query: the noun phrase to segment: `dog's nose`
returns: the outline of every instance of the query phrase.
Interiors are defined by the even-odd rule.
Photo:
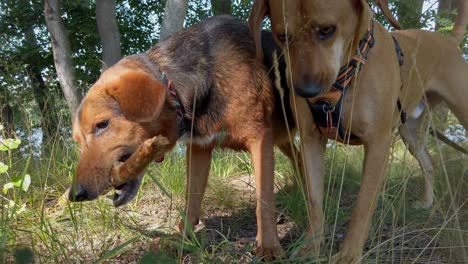
[[[310,82],[304,85],[299,85],[294,88],[296,88],[296,92],[299,96],[307,98],[310,98],[315,97],[320,94],[321,90],[321,85],[317,82]]]
[[[295,86],[296,93],[300,96],[308,98],[311,98],[316,96],[321,93],[322,87],[319,81],[315,80],[308,74],[304,74],[301,79]]]
[[[80,184],[76,184],[74,187],[70,188],[69,196],[69,200],[72,201],[79,201],[77,202],[88,200],[88,193],[85,188],[81,185]]]

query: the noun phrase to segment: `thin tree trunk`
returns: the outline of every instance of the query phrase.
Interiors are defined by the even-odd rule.
[[[436,118],[434,118],[436,128],[443,131],[448,127],[448,121],[449,107],[444,103],[440,103],[436,108],[434,112]],[[454,17],[452,13],[453,9],[457,8],[458,4],[458,0],[439,0],[439,4],[437,13],[440,19],[447,19],[453,21]],[[438,19],[436,22],[435,29],[437,31],[440,29],[441,25]]]
[[[231,10],[232,4],[231,0],[211,0],[211,4],[213,13],[216,17],[216,15],[231,14]]]
[[[187,12],[188,4],[188,0],[167,0],[166,3],[164,15],[160,37],[160,41],[166,38],[170,35],[182,29],[184,20]]]
[[[120,33],[117,25],[116,16],[116,0],[96,0],[96,16],[98,29],[101,42],[102,46],[102,61],[103,63],[102,68],[103,70],[111,66],[120,60],[121,56]]]
[[[13,117],[13,112],[12,107],[7,103],[5,103],[0,105],[0,122],[3,126],[3,133],[4,131],[6,137],[9,138],[13,138],[15,135],[15,131]],[[0,135],[1,137],[2,133],[0,130]]]
[[[458,0],[439,0],[439,4],[437,13],[438,13],[439,18],[441,18],[448,19],[453,21],[454,17],[452,13],[453,10],[457,8],[458,4]],[[437,19],[435,29],[437,32],[441,26],[438,20]]]
[[[71,113],[74,115],[78,107],[81,100],[81,96],[78,92],[75,76],[74,68],[71,55],[72,55],[67,31],[61,18],[60,9],[60,0],[45,0],[45,18],[48,30],[50,34],[55,66],[59,80]]]
[[[44,140],[50,138],[56,132],[58,120],[57,113],[54,102],[54,97],[50,93],[48,88],[42,76],[42,69],[37,66],[37,62],[34,56],[32,58],[31,56],[27,58],[27,74],[30,80],[33,91],[34,98],[39,108],[41,115],[41,126],[43,133]],[[32,25],[25,31],[25,40],[28,46],[33,50],[38,50],[39,48],[34,31]]]

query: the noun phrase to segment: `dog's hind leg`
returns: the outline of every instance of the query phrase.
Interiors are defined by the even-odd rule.
[[[274,188],[274,168],[273,145],[273,137],[271,128],[263,128],[257,135],[257,136],[248,143],[248,148],[251,155],[254,168],[256,188],[256,214],[258,227],[257,234],[257,238],[256,255],[260,257],[264,257],[267,261],[283,255],[283,253],[278,237],[275,213]]]
[[[294,253],[292,257],[302,257],[304,256],[319,257],[323,233],[323,196],[325,165],[324,158],[327,139],[321,134],[313,120],[313,118],[306,101],[299,97],[295,98],[291,96],[291,105],[296,105],[294,116],[297,126],[299,130],[301,146],[300,152],[302,156],[301,160],[303,163],[302,173],[304,176],[304,184],[301,186],[306,197],[307,205],[307,212],[308,228],[305,237],[305,243]]]
[[[295,143],[289,142],[278,145],[279,150],[288,158],[294,170],[295,175],[297,176],[296,179],[297,183],[299,183],[301,187],[302,185],[305,181],[302,171],[303,173],[302,159],[301,154],[294,144]]]
[[[434,198],[434,165],[431,157],[426,147],[428,138],[425,132],[424,124],[427,124],[426,119],[427,111],[417,119],[409,118],[404,125],[403,123],[399,128],[399,133],[410,152],[417,160],[423,172],[425,180],[425,187],[424,192],[420,200],[414,204],[417,207],[421,207],[428,208],[432,206]]]
[[[295,145],[292,143],[287,142],[289,143],[285,143],[278,145],[277,144],[278,149],[287,157],[293,166],[297,166],[297,164],[300,160],[299,159],[299,152]]]
[[[187,143],[186,153],[187,161],[186,205],[185,212],[185,219],[182,219],[179,225],[179,230],[184,234],[198,224],[200,215],[202,201],[207,183],[210,167],[212,151],[212,148],[205,147],[193,144]]]
[[[440,67],[449,66],[437,72],[438,76],[435,76],[434,80],[430,83],[431,90],[438,94],[439,97],[447,104],[449,108],[454,114],[465,129],[468,129],[468,63],[461,58],[458,57],[453,59],[450,65],[444,65]]]

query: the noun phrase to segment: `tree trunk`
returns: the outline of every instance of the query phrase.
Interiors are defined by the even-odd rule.
[[[212,11],[215,16],[218,15],[228,14],[229,16],[231,13],[231,8],[232,4],[231,0],[211,0]]]
[[[55,66],[59,80],[71,113],[74,115],[78,107],[81,100],[81,96],[78,92],[75,77],[75,73],[71,55],[71,50],[67,32],[60,14],[60,0],[45,0],[45,18],[48,30],[50,34]]]
[[[6,137],[9,138],[13,138],[15,135],[15,131],[13,117],[13,112],[12,107],[7,103],[5,103],[0,105],[0,124],[3,125],[3,133],[4,131]],[[2,132],[0,130],[0,136],[2,136]]]
[[[29,56],[26,61],[27,65],[27,74],[31,82],[34,98],[37,104],[41,114],[41,126],[43,133],[44,142],[56,133],[58,121],[57,113],[54,102],[54,97],[50,93],[48,88],[42,76],[42,69],[37,66],[37,57],[33,56]],[[26,45],[32,50],[38,50],[39,48],[32,25],[25,31],[25,37]]]
[[[403,29],[412,28],[421,28],[421,19],[424,1],[425,0],[401,0],[397,2],[398,12],[398,19]]]
[[[117,25],[116,16],[116,0],[96,0],[96,16],[98,29],[101,42],[102,46],[102,63],[103,61],[102,69],[104,70],[119,61],[121,57],[120,32]]]
[[[165,8],[164,16],[161,29],[160,40],[164,40],[166,38],[170,35],[182,29],[184,20],[187,12],[188,4],[188,0],[167,0]]]
[[[455,16],[452,13],[453,10],[457,8],[458,4],[458,0],[439,0],[438,13],[439,18],[447,19],[453,21]],[[435,30],[437,31],[441,27],[440,22],[438,19],[436,22]]]
[[[451,12],[458,7],[458,0],[439,0],[439,4],[437,13],[439,18],[443,19],[447,19],[453,21],[456,16]],[[440,103],[437,107],[434,112],[436,117],[434,120],[436,128],[443,131],[448,127],[448,118],[449,110],[448,106],[444,103]],[[439,20],[436,20],[435,30],[438,31],[442,25],[441,25]]]

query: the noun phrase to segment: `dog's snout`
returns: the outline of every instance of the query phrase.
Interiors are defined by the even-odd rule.
[[[308,98],[317,97],[315,96],[319,95],[322,90],[321,84],[317,81],[312,78],[308,75],[305,75],[300,82],[296,85],[295,86],[296,93],[300,96]]]
[[[87,190],[80,184],[76,184],[74,187],[70,188],[69,196],[69,200],[74,202],[78,202],[87,200],[89,199]]]

